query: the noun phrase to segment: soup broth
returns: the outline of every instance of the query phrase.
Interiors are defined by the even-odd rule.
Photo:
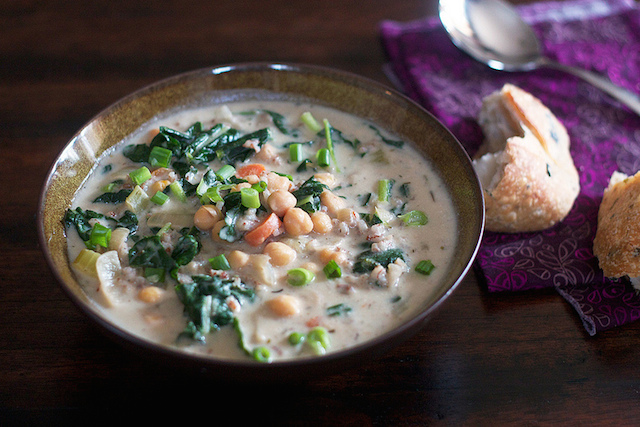
[[[444,185],[427,160],[409,143],[362,119],[318,105],[278,101],[250,101],[186,110],[151,122],[104,154],[77,194],[66,216],[69,258],[89,296],[112,322],[144,339],[217,358],[254,359],[267,362],[304,357],[316,357],[363,343],[396,327],[421,309],[453,257],[456,235],[455,213]]]

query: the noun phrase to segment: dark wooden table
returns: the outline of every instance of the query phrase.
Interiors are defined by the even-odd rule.
[[[147,84],[184,71],[225,63],[267,60],[310,63],[340,68],[389,84],[382,70],[384,57],[378,37],[378,23],[383,19],[408,20],[436,13],[435,0],[360,0],[328,2],[227,0],[180,2],[77,0],[44,2],[7,0],[0,5],[0,425],[63,425],[67,422],[117,419],[125,408],[151,420],[172,411],[190,421],[197,415],[206,415],[214,425],[226,420],[295,425],[420,425],[441,422],[451,425],[558,424],[633,424],[640,414],[640,324],[633,324],[589,338],[572,308],[554,291],[489,296],[471,273],[425,329],[401,346],[377,360],[353,370],[295,386],[222,384],[155,365],[102,336],[63,294],[51,273],[38,246],[35,215],[40,188],[53,161],[72,134],[94,115],[123,96]]]

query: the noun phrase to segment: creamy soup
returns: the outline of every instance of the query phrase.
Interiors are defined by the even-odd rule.
[[[319,356],[362,343],[391,330],[422,308],[452,258],[457,228],[451,201],[438,175],[409,142],[403,142],[370,122],[321,106],[277,101],[251,101],[187,110],[153,121],[102,155],[65,215],[69,257],[86,292],[112,322],[138,336],[165,345],[218,358],[251,359],[264,362]]]

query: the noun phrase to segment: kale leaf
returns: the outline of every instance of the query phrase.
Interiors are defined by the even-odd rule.
[[[328,186],[318,181],[312,176],[304,182],[298,189],[292,192],[292,193],[296,198],[298,202],[298,207],[299,207],[309,213],[315,212],[319,210],[321,205],[320,196],[325,189],[328,189]]]
[[[248,141],[253,140],[257,140],[257,146],[262,147],[267,141],[271,139],[271,132],[269,128],[263,128],[238,138],[225,144],[221,145],[217,153],[218,158],[224,163],[234,165],[247,159],[257,151],[250,147],[245,147],[244,144]]]
[[[100,203],[115,204],[124,202],[129,195],[131,194],[132,190],[130,189],[122,189],[117,192],[106,192],[97,197],[92,201],[95,203]]]
[[[199,252],[201,248],[201,244],[195,235],[191,234],[186,234],[179,238],[171,254],[171,259],[172,257],[178,266],[179,266],[188,264]]]
[[[184,306],[184,312],[188,319],[186,327],[180,337],[186,337],[198,341],[204,342],[208,333],[232,322],[235,318],[233,312],[226,302],[227,298],[234,297],[241,305],[245,300],[253,301],[256,293],[239,280],[231,279],[224,279],[219,276],[196,275],[192,276],[193,282],[178,284],[175,288],[178,298]]]
[[[368,126],[378,135],[378,136],[385,144],[393,146],[398,148],[402,148],[404,144],[404,141],[391,139],[384,137],[379,130],[375,127],[371,125]]]
[[[159,268],[167,270],[172,270],[177,267],[177,263],[167,252],[161,242],[160,236],[155,235],[145,237],[136,242],[129,251],[129,264],[134,267],[155,268]]]
[[[85,242],[90,241],[90,235],[92,228],[89,220],[97,218],[102,220],[105,216],[97,212],[90,210],[84,210],[79,206],[75,210],[69,209],[65,212],[64,221],[65,226],[70,228],[75,227],[81,239]]]
[[[246,207],[243,206],[241,202],[241,192],[230,192],[223,198],[224,202],[225,214],[224,220],[226,224],[220,231],[219,234],[220,238],[229,242],[233,242],[238,238],[235,225],[239,216],[246,211]]]
[[[353,267],[353,272],[359,274],[370,272],[378,265],[386,267],[400,257],[404,262],[403,252],[399,249],[393,248],[380,252],[374,252],[370,250],[365,251],[358,255]]]

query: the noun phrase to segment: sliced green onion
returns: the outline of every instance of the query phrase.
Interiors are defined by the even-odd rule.
[[[133,190],[125,200],[125,204],[129,210],[136,214],[140,214],[144,210],[146,209],[150,202],[149,198],[145,191],[137,184]]]
[[[422,260],[415,266],[415,271],[421,274],[425,275],[429,275],[435,268],[434,264],[429,260]]]
[[[105,192],[113,192],[114,189],[123,184],[123,181],[121,180],[114,180],[114,181],[102,187],[102,191]]]
[[[129,173],[129,175],[135,185],[140,185],[146,181],[151,178],[151,173],[147,167],[146,166],[142,166],[142,167]]]
[[[312,282],[315,277],[314,273],[304,268],[295,268],[287,271],[288,283],[293,286],[303,286],[308,284]]]
[[[216,173],[216,174],[222,181],[226,180],[235,175],[236,171],[236,170],[232,165],[226,164],[228,165],[223,165]]]
[[[180,201],[185,202],[187,199],[186,195],[182,186],[179,181],[175,181],[170,184],[169,185],[170,190]]]
[[[330,337],[328,332],[325,328],[321,327],[316,327],[311,330],[307,335],[307,339],[306,341],[311,347],[314,352],[319,355],[322,355],[326,353],[330,346]]]
[[[158,146],[154,146],[150,151],[149,160],[149,164],[153,167],[168,167],[172,156],[172,151],[166,148]]]
[[[225,255],[221,254],[217,256],[209,259],[209,262],[211,266],[214,270],[228,270],[231,268],[229,263]]]
[[[323,271],[328,279],[339,278],[342,276],[341,269],[340,267],[335,260],[332,260],[327,263],[323,269]]]
[[[80,251],[78,255],[75,259],[73,263],[74,267],[87,274],[94,277],[97,277],[96,262],[100,255],[98,252],[85,248]]]
[[[294,332],[289,335],[288,340],[289,344],[293,346],[298,345],[302,343],[306,340],[306,336],[303,334],[299,332]]]
[[[233,184],[224,184],[226,185],[221,185],[210,187],[204,192],[201,197],[201,201],[204,205],[209,202],[213,202],[215,203],[223,201],[223,197],[219,191],[223,191],[228,190],[236,186]]]
[[[169,196],[163,192],[158,190],[150,200],[154,203],[158,205],[162,205],[168,201],[169,200]]]
[[[241,197],[241,201],[242,205],[248,208],[252,208],[256,209],[260,207],[259,192],[252,188],[240,188]]]
[[[144,277],[149,281],[153,283],[155,283],[164,282],[165,276],[165,271],[163,268],[147,267],[144,270]]]
[[[424,225],[428,223],[428,218],[424,212],[416,210],[413,210],[405,214],[398,216],[403,221],[405,225],[410,226],[420,226]]]
[[[289,147],[290,160],[293,162],[298,162],[302,160],[302,145],[299,143],[292,143]]]
[[[250,186],[259,193],[263,192],[266,188],[267,190],[267,183],[264,181],[260,181]]]
[[[171,222],[167,222],[160,228],[156,234],[158,236],[162,236],[162,235],[170,230],[172,226],[172,224]]]
[[[324,124],[325,137],[327,144],[327,149],[328,149],[332,159],[335,167],[338,172],[340,172],[340,170],[338,166],[338,163],[335,156],[332,139],[331,136],[331,126],[328,120],[326,119],[323,120]]]
[[[316,156],[317,164],[322,167],[326,167],[330,165],[330,153],[328,149],[326,148],[322,148],[317,152]]]
[[[89,244],[93,247],[99,246],[107,248],[111,237],[111,229],[99,223],[95,223],[92,228],[90,235]]]
[[[262,346],[255,348],[252,352],[252,356],[256,361],[264,363],[268,363],[271,362],[271,357],[270,352],[266,347]]]
[[[384,202],[388,201],[390,197],[391,189],[391,185],[392,187],[391,181],[388,179],[383,179],[378,181],[378,200]]]
[[[307,112],[302,113],[300,119],[307,127],[309,129],[313,132],[316,133],[322,130],[322,126],[318,123],[311,113],[307,111]]]

